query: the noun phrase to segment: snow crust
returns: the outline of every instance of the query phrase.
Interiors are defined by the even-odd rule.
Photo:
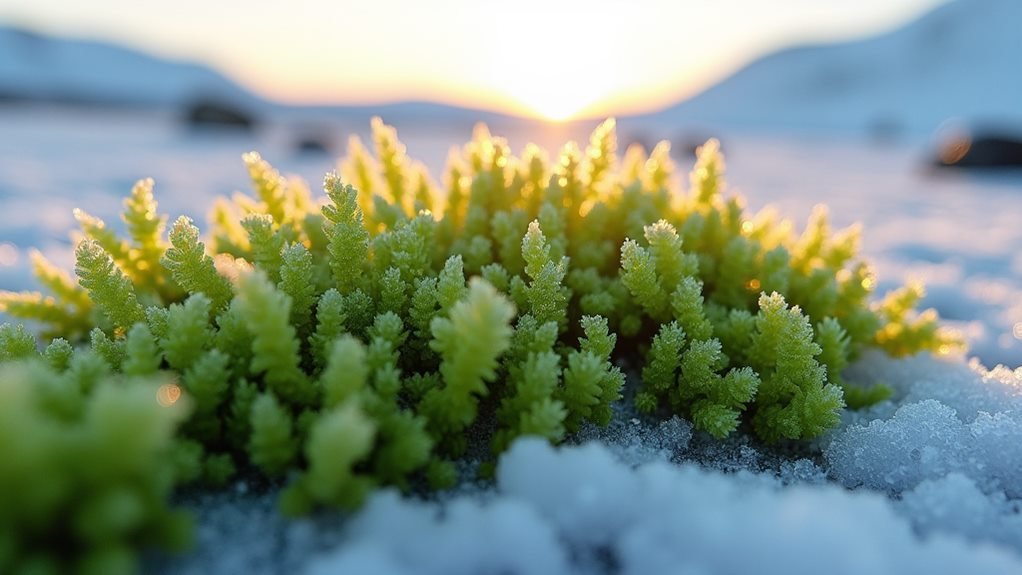
[[[986,492],[1003,493],[1014,498],[1022,497],[1022,367],[1013,371],[1003,367],[988,370],[976,362],[940,361],[926,356],[895,361],[876,352],[862,361],[849,373],[851,377],[886,381],[895,385],[897,402],[887,402],[864,413],[850,414],[851,424],[834,434],[825,451],[831,476],[848,487],[863,486],[896,494],[915,488],[925,481],[935,481],[953,473],[971,481]]]

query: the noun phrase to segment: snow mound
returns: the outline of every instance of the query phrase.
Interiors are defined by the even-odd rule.
[[[851,487],[863,486],[877,490],[889,490],[894,494],[913,487],[925,479],[938,478],[963,467],[968,446],[966,442],[967,426],[958,419],[954,410],[934,400],[909,404],[899,409],[891,420],[875,420],[865,426],[855,424],[836,436],[826,452],[831,474],[844,484]]]
[[[890,382],[895,386],[897,404],[889,402],[857,417],[851,424],[835,433],[825,452],[831,476],[848,487],[862,486],[895,494],[912,489],[924,481],[938,480],[952,473],[963,474],[986,492],[1004,491],[1009,497],[1022,497],[1022,369],[1011,370],[1001,367],[988,371],[978,364],[939,360],[924,356],[903,360],[897,360],[872,355],[853,370],[854,377]],[[866,422],[870,414],[878,417]]]
[[[1018,573],[1022,563],[1008,552],[986,543],[970,543],[954,536],[919,537],[890,501],[876,494],[849,491],[833,486],[797,486],[781,489],[781,483],[771,477],[749,474],[727,475],[693,466],[653,462],[632,469],[599,443],[556,449],[537,439],[525,439],[516,443],[499,465],[495,498],[485,501],[459,497],[446,505],[401,499],[393,492],[376,494],[362,514],[347,527],[347,545],[314,561],[307,573],[469,574],[476,573],[701,573],[874,574],[922,572],[935,573]],[[907,507],[925,500],[929,493],[921,490],[915,499],[902,504]],[[958,489],[957,484],[936,489]]]
[[[1022,540],[1022,515],[1018,514],[1017,503],[1009,500],[1001,490],[986,495],[971,479],[960,473],[951,473],[942,478],[925,480],[911,491],[904,494],[898,506],[901,513],[911,519],[914,525],[926,532],[958,533],[973,541],[993,541],[1018,548]]]

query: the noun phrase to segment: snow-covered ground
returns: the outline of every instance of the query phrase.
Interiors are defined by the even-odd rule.
[[[743,438],[717,444],[678,420],[661,425],[621,411],[610,430],[586,434],[603,442],[556,449],[531,441],[520,442],[500,461],[496,486],[472,486],[429,503],[383,491],[349,522],[333,517],[288,523],[272,512],[269,495],[242,490],[187,499],[200,513],[199,550],[187,559],[153,566],[171,572],[275,572],[307,568],[314,573],[527,573],[598,572],[647,573],[1022,573],[1022,370],[987,370],[960,357],[893,360],[870,354],[850,369],[849,378],[896,387],[895,398],[864,413],[850,413],[843,426],[813,447],[793,453],[766,449]],[[730,183],[755,209],[771,203],[800,226],[815,204],[828,203],[835,226],[863,223],[863,256],[876,263],[881,291],[911,278],[923,279],[930,290],[926,302],[964,331],[982,365],[1022,365],[1022,174],[1002,176],[929,171],[923,147],[813,138],[791,139],[722,135]],[[271,124],[253,136],[191,133],[171,116],[140,112],[108,112],[86,115],[79,111],[20,107],[0,111],[0,289],[28,289],[27,249],[35,247],[70,269],[72,209],[80,206],[116,225],[121,200],[137,178],[153,176],[162,211],[203,219],[212,198],[248,186],[239,154],[255,148],[284,172],[297,173],[315,185],[336,160],[327,156],[302,156],[293,151],[294,140],[305,126]],[[449,148],[470,136],[429,127],[397,126],[410,152],[437,172]],[[564,128],[532,133],[504,131],[517,151],[530,139],[549,147],[587,133]],[[368,124],[326,126],[339,146],[351,130],[366,133]]]

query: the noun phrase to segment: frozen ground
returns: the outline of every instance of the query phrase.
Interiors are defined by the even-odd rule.
[[[153,568],[171,572],[291,572],[305,568],[314,573],[540,573],[582,572],[761,573],[1022,573],[1022,371],[1003,368],[990,371],[963,358],[891,360],[871,354],[849,370],[852,379],[893,384],[897,396],[865,413],[851,414],[841,428],[815,446],[795,452],[768,450],[740,438],[723,444],[709,441],[680,420],[663,425],[620,412],[610,431],[588,433],[604,443],[554,449],[522,441],[500,462],[496,486],[473,486],[430,503],[380,492],[359,515],[346,522],[335,516],[285,523],[272,510],[271,496],[252,486],[222,494],[187,497],[200,516],[199,550],[188,558],[170,563],[154,559]],[[864,256],[876,263],[882,291],[911,277],[923,279],[930,290],[926,301],[964,331],[982,365],[1022,364],[1022,176],[981,176],[929,172],[920,147],[805,139],[795,140],[723,136],[729,182],[757,208],[771,203],[800,226],[816,203],[829,204],[834,224],[864,223]],[[315,183],[334,165],[329,156],[298,156],[290,147],[299,129],[280,124],[251,137],[187,133],[168,116],[116,113],[97,114],[21,108],[0,110],[0,269],[0,288],[30,288],[26,254],[33,246],[70,268],[72,208],[82,206],[113,224],[129,186],[139,177],[154,176],[162,211],[203,219],[212,197],[246,187],[240,153],[255,148],[277,166]],[[449,146],[467,139],[468,134],[398,126],[411,154],[438,169]],[[541,134],[509,133],[516,150],[531,138],[547,146],[586,133],[564,129]],[[333,133],[369,127],[336,125]]]

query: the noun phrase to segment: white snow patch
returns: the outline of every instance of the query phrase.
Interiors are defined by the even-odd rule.
[[[955,471],[939,479],[925,480],[912,490],[904,494],[899,505],[899,511],[906,516],[921,530],[929,532],[936,531],[959,534],[970,540],[982,540],[1002,543],[1018,549],[1022,543],[1022,517],[1019,513],[1018,502],[1009,500],[1001,490],[986,495],[971,478]]]
[[[375,495],[361,516],[349,526],[346,545],[315,560],[308,573],[318,575],[338,573],[521,573],[610,572],[628,574],[667,573],[856,574],[945,573],[1019,573],[1022,562],[1000,547],[946,535],[918,536],[910,523],[896,512],[895,504],[877,494],[847,491],[835,486],[797,486],[784,489],[772,478],[727,475],[690,466],[655,462],[632,468],[599,444],[556,449],[537,439],[522,439],[500,460],[495,499],[484,504],[464,496],[444,505],[400,498],[391,492]],[[923,491],[912,502],[926,497]]]
[[[913,488],[925,480],[935,480],[954,472],[964,474],[987,491],[1002,490],[1012,497],[1022,497],[1022,369],[1012,370],[1003,367],[987,370],[975,362],[944,361],[928,356],[896,360],[872,354],[850,371],[853,379],[888,382],[896,388],[899,408],[890,416],[892,402],[851,418],[851,424],[835,433],[825,452],[831,476],[849,487],[863,486],[896,494]],[[870,414],[878,417],[866,422]]]

